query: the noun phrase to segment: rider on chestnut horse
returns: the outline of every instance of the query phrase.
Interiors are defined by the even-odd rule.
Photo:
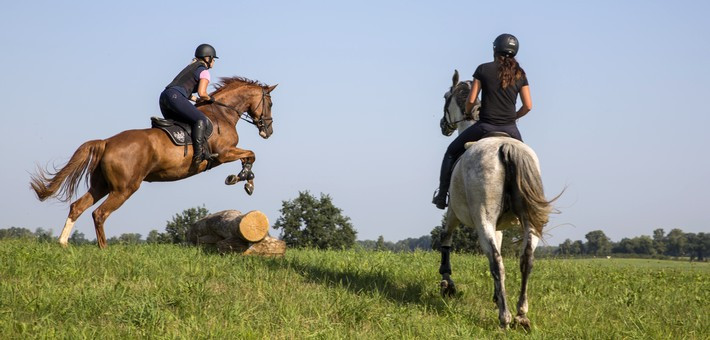
[[[215,49],[210,44],[200,44],[195,51],[195,57],[190,64],[185,67],[161,93],[159,101],[160,109],[164,118],[188,123],[192,126],[193,156],[193,163],[197,165],[206,160],[208,161],[218,156],[218,154],[212,154],[206,145],[205,130],[208,123],[207,117],[189,101],[213,101],[206,91],[211,77],[208,69],[212,68],[217,57]],[[197,93],[199,98],[192,94]]]

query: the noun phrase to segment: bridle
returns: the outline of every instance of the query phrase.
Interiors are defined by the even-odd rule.
[[[263,112],[259,119],[254,119],[246,112],[241,112],[237,108],[215,100],[211,100],[213,104],[227,108],[236,112],[240,115],[239,118],[251,124],[256,126],[260,131],[264,131],[269,128],[270,128],[273,122],[273,117],[266,117],[265,119]],[[255,112],[261,107],[266,105],[265,101],[267,97],[270,98],[270,94],[266,92],[266,89],[262,87],[262,96],[260,102],[257,106],[252,112]]]
[[[452,99],[458,99],[452,91],[446,99],[444,109],[444,116],[448,124],[454,125],[460,122],[474,119],[473,113],[473,109],[471,113],[465,113],[465,102],[461,103],[457,100],[457,105],[464,114],[462,119],[452,122],[450,118],[449,107]],[[464,84],[470,92],[470,88],[471,82],[469,81],[459,83],[456,87],[462,84]]]

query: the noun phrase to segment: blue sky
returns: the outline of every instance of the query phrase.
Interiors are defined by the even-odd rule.
[[[29,189],[29,174],[36,165],[63,164],[83,141],[111,136],[123,130],[149,126],[149,116],[159,115],[157,100],[161,90],[190,59],[196,45],[206,42],[215,46],[220,57],[212,72],[213,78],[239,75],[280,86],[273,92],[274,136],[263,141],[252,126],[239,123],[240,147],[253,150],[257,154],[255,193],[249,198],[240,186],[224,186],[225,176],[238,172],[239,164],[226,164],[190,179],[171,183],[144,183],[140,190],[106,221],[106,234],[111,236],[132,231],[146,235],[152,229],[163,230],[167,220],[184,209],[202,205],[214,212],[227,209],[264,211],[275,223],[283,200],[294,199],[301,190],[329,194],[357,228],[359,239],[375,239],[380,235],[391,241],[428,234],[441,220],[442,212],[430,204],[443,152],[452,139],[442,136],[437,125],[454,68],[469,79],[478,64],[492,60],[491,42],[499,33],[514,33],[522,43],[518,59],[529,75],[534,110],[518,122],[524,139],[539,155],[548,197],[566,189],[547,228],[546,242],[555,246],[567,239],[583,239],[587,232],[601,228],[612,240],[652,233],[657,228],[710,232],[710,214],[705,210],[710,189],[707,129],[710,113],[703,99],[708,94],[710,73],[707,15],[710,5],[702,1],[601,1],[584,3],[565,1],[512,2],[432,1],[366,1],[350,2],[282,1],[180,2],[121,2],[69,1],[65,3],[28,1],[3,4],[4,20],[0,22],[1,63],[5,65],[0,90],[4,94],[0,149],[5,160],[0,167],[0,227],[51,228],[58,235],[68,212],[68,204],[38,201]],[[75,227],[90,238],[95,237],[89,209]]]

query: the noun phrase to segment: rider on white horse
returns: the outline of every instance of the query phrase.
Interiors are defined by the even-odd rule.
[[[527,77],[515,58],[519,47],[519,43],[516,37],[510,34],[502,34],[493,41],[494,61],[479,65],[473,76],[474,80],[469,97],[466,104],[466,114],[470,115],[479,94],[482,90],[482,95],[479,121],[461,133],[448,147],[442,162],[440,174],[440,184],[432,202],[440,209],[447,208],[447,199],[453,167],[456,161],[465,151],[464,145],[468,142],[479,140],[489,133],[494,132],[503,132],[518,140],[523,141],[516,124],[516,119],[522,117],[531,110],[532,104]],[[522,98],[522,106],[517,112],[515,108],[518,95]]]

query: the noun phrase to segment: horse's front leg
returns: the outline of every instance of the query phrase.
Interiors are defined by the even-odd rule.
[[[456,295],[456,289],[454,281],[451,278],[452,271],[450,261],[450,254],[453,237],[453,233],[460,223],[450,208],[447,212],[447,217],[443,232],[441,236],[441,262],[439,272],[442,276],[442,280],[440,282],[440,293],[445,297],[450,297]]]
[[[221,154],[219,159],[221,163],[231,162],[240,159],[242,162],[242,169],[239,174],[235,175],[233,174],[226,177],[225,182],[226,185],[233,185],[241,181],[246,181],[244,188],[248,195],[252,195],[254,188],[253,180],[255,176],[252,170],[252,166],[255,160],[255,155],[253,151],[234,147]]]

